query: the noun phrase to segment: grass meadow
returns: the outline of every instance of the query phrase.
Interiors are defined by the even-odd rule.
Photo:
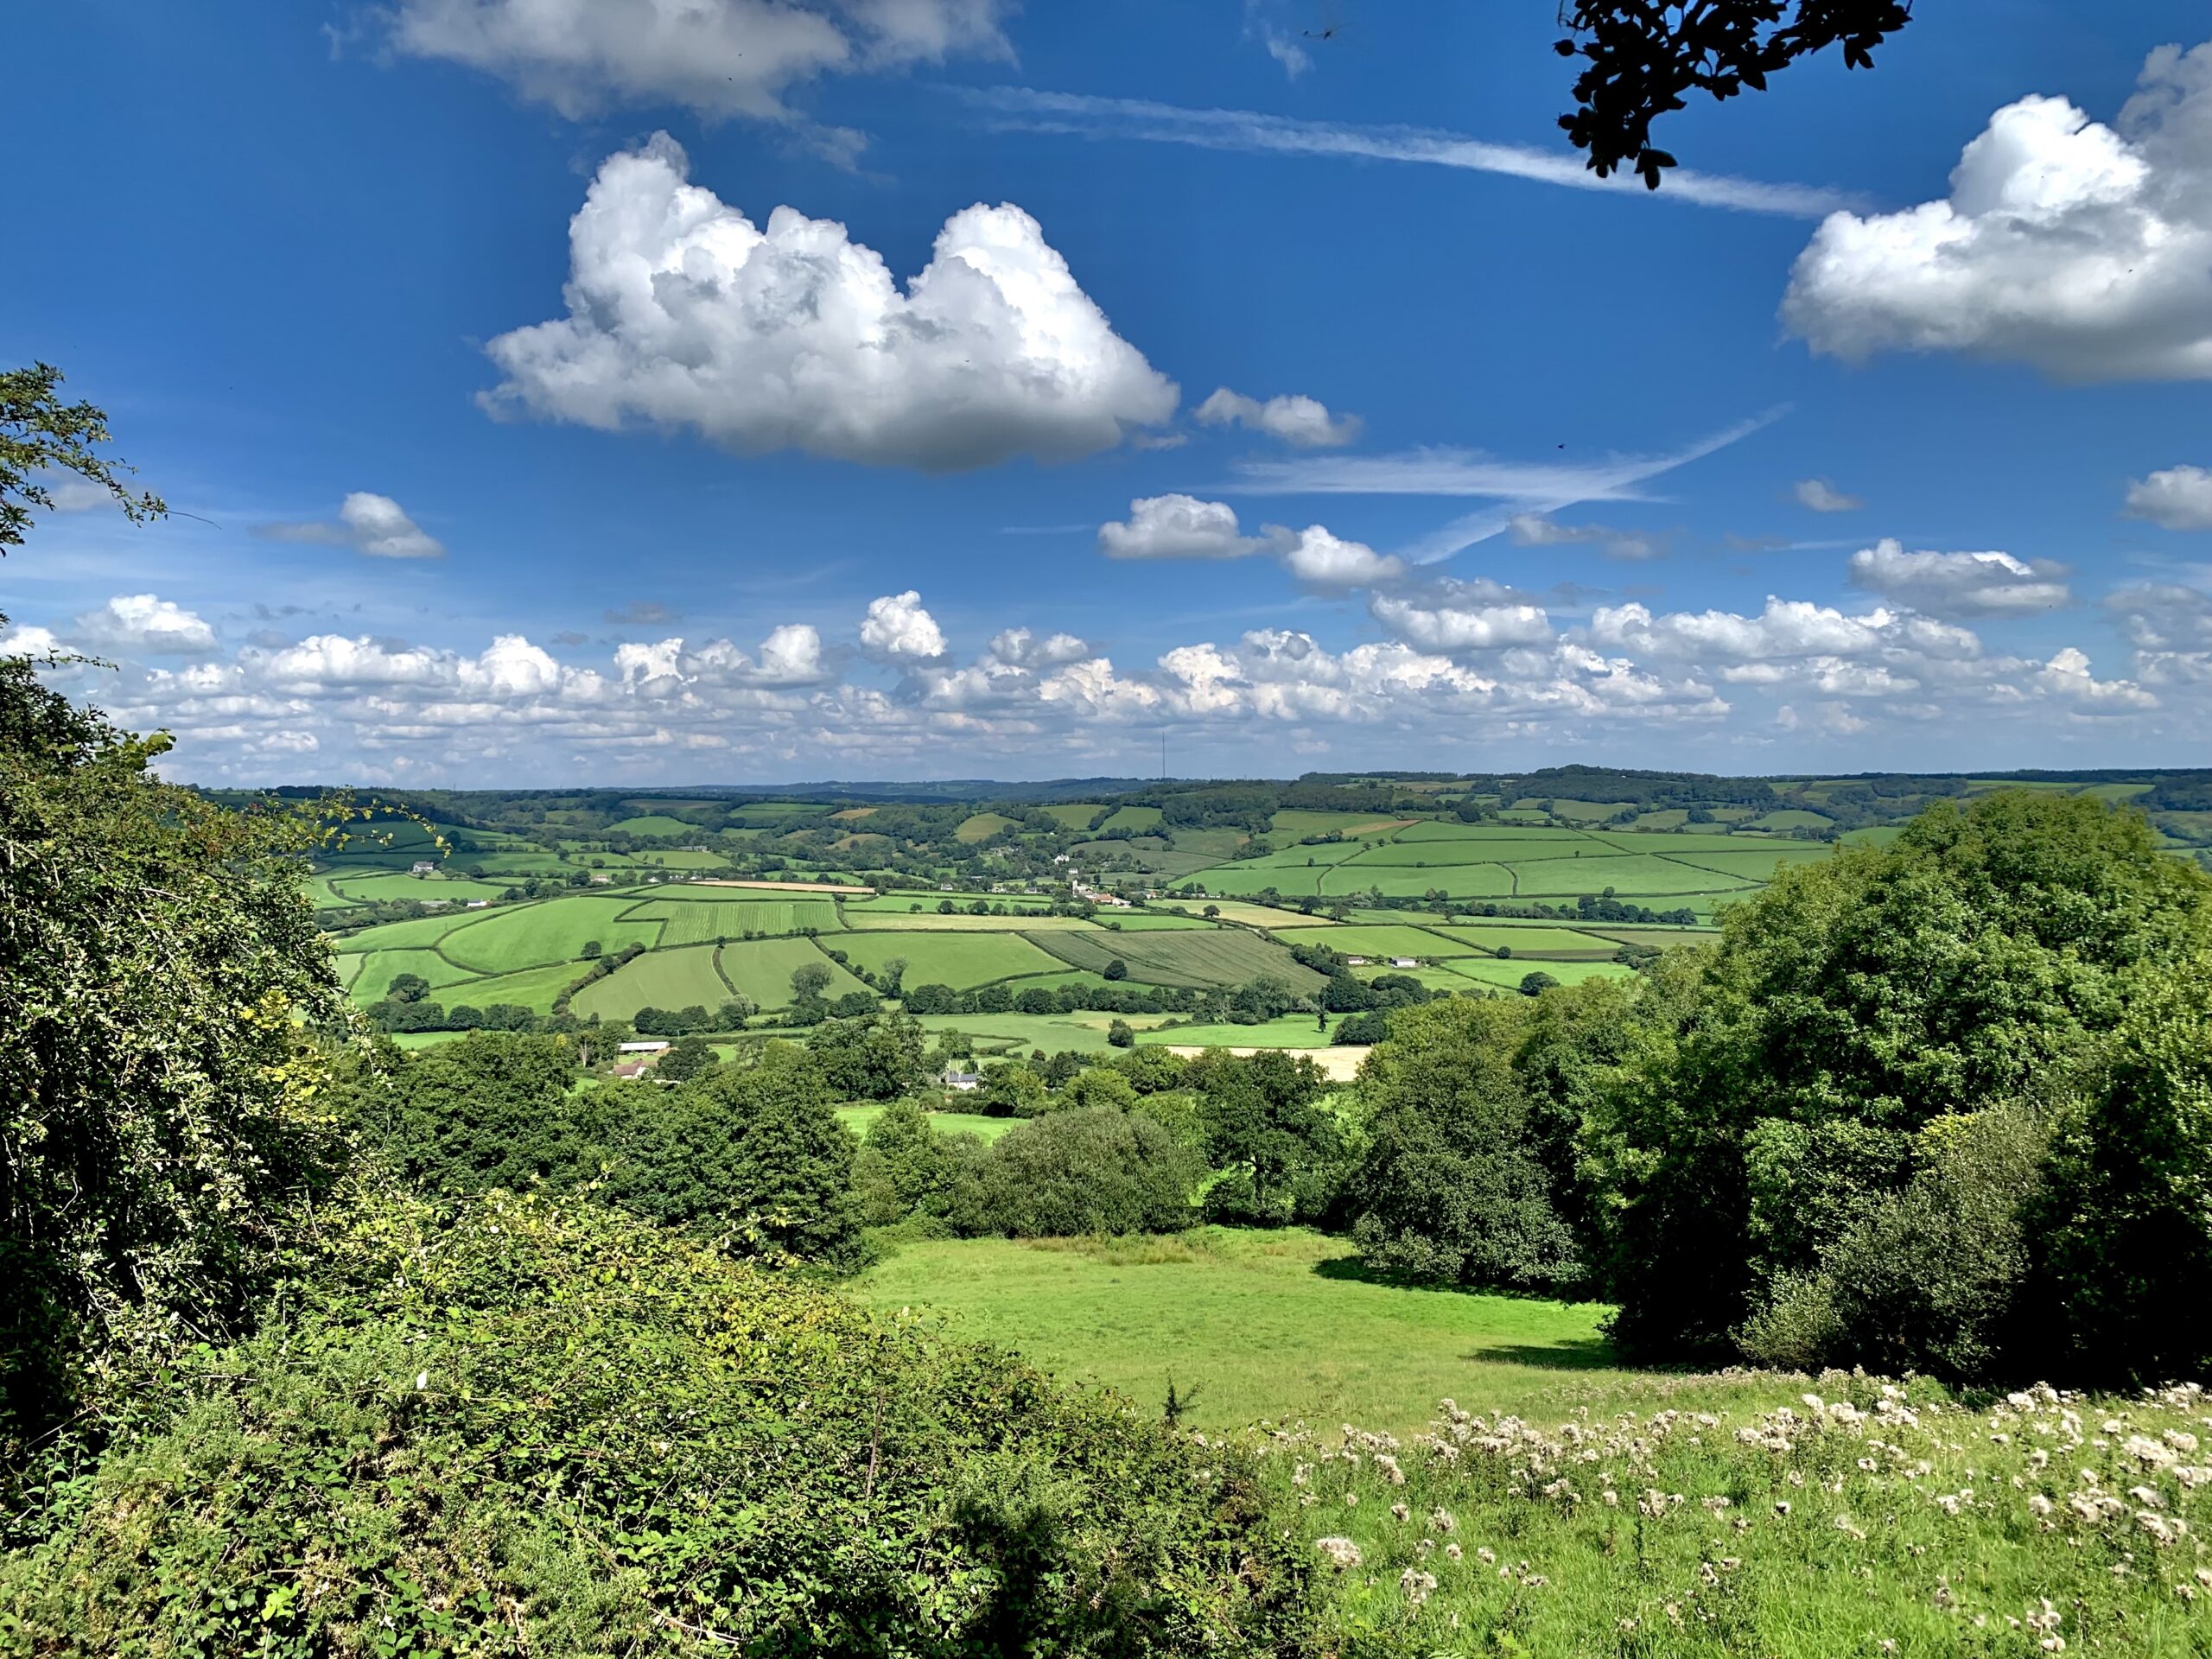
[[[2212,1521],[2212,1404],[2195,1387],[2098,1400],[2036,1389],[1983,1403],[1854,1374],[1681,1373],[1624,1368],[1603,1338],[1604,1308],[1379,1283],[1363,1276],[1347,1243],[1297,1229],[1266,1234],[1201,1228],[1177,1238],[907,1243],[857,1281],[869,1303],[1019,1351],[1065,1381],[1110,1388],[1146,1414],[1160,1412],[1171,1380],[1192,1428],[1243,1444],[1323,1576],[1321,1651],[1338,1654],[1731,1659],[2035,1659],[2063,1653],[2196,1659],[2212,1651],[2212,1573],[2202,1539]]]

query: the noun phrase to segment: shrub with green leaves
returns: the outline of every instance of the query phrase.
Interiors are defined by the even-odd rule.
[[[1190,1224],[1190,1198],[1200,1172],[1198,1162],[1165,1128],[1150,1118],[1109,1105],[1062,1109],[1022,1122],[997,1141],[980,1166],[981,1228],[1017,1238],[1173,1231]]]
[[[448,1206],[383,1193],[327,1218],[330,1253],[316,1291],[282,1333],[188,1356],[156,1380],[138,1431],[56,1497],[43,1543],[0,1560],[0,1643],[54,1656],[517,1653],[1287,1655],[1304,1651],[1309,1620],[1305,1550],[1273,1522],[1242,1459],[1139,1421],[1104,1397],[1066,1394],[1009,1355],[944,1340],[588,1203],[497,1196]]]

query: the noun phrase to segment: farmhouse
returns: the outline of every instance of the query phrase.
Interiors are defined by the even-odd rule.
[[[648,1069],[647,1062],[638,1061],[615,1065],[611,1071],[610,1076],[617,1078],[635,1079],[643,1076]]]
[[[1345,957],[1346,965],[1356,967],[1363,967],[1370,965],[1370,959],[1365,956],[1352,955]]]
[[[980,1074],[949,1068],[941,1076],[940,1081],[944,1088],[956,1092],[972,1092],[981,1088],[982,1081]]]
[[[419,860],[413,862],[410,868],[410,873],[416,875],[423,875],[434,873],[436,867],[433,861]]]

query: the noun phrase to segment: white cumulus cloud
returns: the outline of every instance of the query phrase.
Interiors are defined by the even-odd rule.
[[[1201,424],[1243,427],[1262,432],[1294,448],[1336,448],[1355,442],[1362,428],[1357,416],[1336,416],[1319,401],[1304,395],[1281,395],[1263,401],[1236,392],[1225,386],[1215,390],[1192,413]]]
[[[1853,585],[1935,615],[1998,616],[2040,613],[2072,603],[2072,594],[2065,582],[2067,568],[2051,561],[2024,562],[2001,551],[1961,552],[1907,551],[1895,538],[1884,538],[1872,548],[1853,552],[1847,564]]]
[[[986,467],[1020,455],[1056,461],[1112,448],[1134,428],[1171,418],[1178,389],[1115,331],[1033,218],[1013,204],[969,206],[945,221],[928,265],[901,290],[880,254],[852,240],[842,226],[779,206],[762,228],[689,178],[685,152],[664,134],[604,162],[571,226],[568,316],[500,334],[486,348],[506,378],[485,399],[487,407],[614,430],[632,419],[689,429],[744,453],[792,448],[830,458],[942,472]]]
[[[2153,50],[2114,124],[2103,125],[2063,97],[2030,96],[1999,109],[1961,156],[1948,198],[1888,214],[1832,213],[1796,263],[1783,317],[1816,351],[1856,360],[1883,350],[1950,351],[2031,365],[2058,377],[2083,380],[2212,378],[2212,43],[2185,51],[2171,45]]]
[[[921,604],[918,590],[908,590],[901,594],[878,597],[870,602],[860,629],[861,645],[872,654],[890,660],[926,661],[944,658],[949,648],[945,637],[931,613]]]
[[[1796,480],[1792,486],[1792,496],[1798,504],[1810,511],[1821,513],[1842,513],[1859,510],[1865,505],[1861,499],[1837,489],[1828,480],[1815,477]]]
[[[2128,485],[2125,506],[2126,515],[2176,531],[2212,530],[2212,471],[2195,466],[2184,465],[2154,472]]]
[[[524,94],[575,119],[616,104],[679,104],[704,116],[786,119],[783,94],[791,86],[824,74],[857,73],[969,55],[1004,57],[1009,49],[999,26],[1003,0],[849,0],[827,4],[802,0],[402,0],[388,18],[391,44],[409,55],[457,62],[502,78]]]
[[[1098,527],[1098,546],[1107,556],[1118,559],[1219,559],[1245,556],[1266,550],[1266,538],[1242,535],[1236,512],[1226,504],[1202,500],[1186,494],[1171,493],[1160,496],[1132,499],[1126,521],[1110,521]]]
[[[1408,566],[1399,557],[1377,554],[1370,546],[1337,537],[1319,524],[1277,537],[1281,564],[1298,580],[1313,587],[1341,588],[1371,586],[1398,581],[1406,575]]]
[[[1484,590],[1446,583],[1438,595],[1425,599],[1376,595],[1369,607],[1376,620],[1407,642],[1429,652],[1451,652],[1548,644],[1554,636],[1547,612],[1534,604],[1502,599]]]
[[[214,651],[218,641],[211,626],[196,614],[150,594],[112,596],[102,608],[77,617],[73,626],[75,637],[91,647],[137,654],[189,655]]]
[[[447,550],[440,542],[424,533],[393,498],[370,492],[352,492],[344,498],[335,520],[279,523],[257,526],[254,533],[264,538],[287,542],[344,546],[370,556],[404,559],[442,558]]]

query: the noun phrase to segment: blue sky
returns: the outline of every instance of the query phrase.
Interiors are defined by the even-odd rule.
[[[379,7],[249,0],[209,11],[87,0],[0,22],[17,79],[11,257],[0,264],[0,359],[53,361],[112,416],[120,448],[184,516],[144,530],[94,506],[51,515],[0,574],[14,645],[92,650],[118,665],[57,675],[135,725],[176,732],[175,772],[201,781],[543,785],[1151,772],[1261,773],[1377,765],[1491,769],[1581,760],[1746,772],[2200,763],[2212,706],[2212,49],[2201,6],[1929,6],[1866,74],[1813,62],[1757,96],[1671,117],[1661,137],[1693,173],[1659,193],[1592,187],[1553,124],[1568,94],[1550,5],[1302,0],[1020,8],[993,0],[397,0]]]

